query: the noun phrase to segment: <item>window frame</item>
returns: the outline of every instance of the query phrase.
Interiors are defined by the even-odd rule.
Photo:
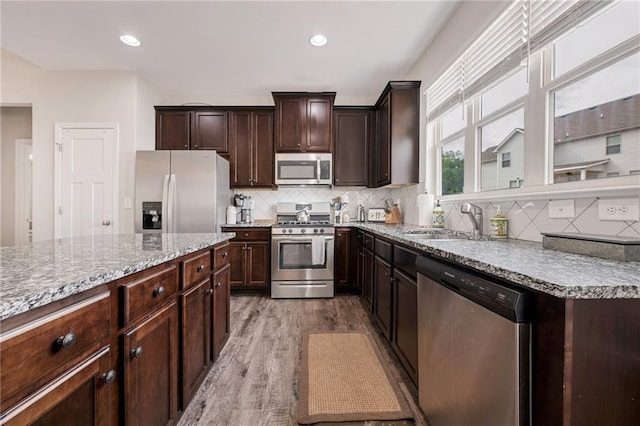
[[[604,189],[612,194],[627,194],[629,190],[637,190],[640,185],[640,175],[632,173],[622,176],[582,181],[553,183],[554,155],[553,136],[554,92],[568,86],[640,51],[640,33],[628,40],[558,76],[553,79],[553,43],[531,53],[528,63],[529,71],[529,89],[526,94],[484,117],[480,118],[480,105],[482,93],[475,94],[472,98],[464,100],[467,110],[467,126],[464,130],[465,138],[465,176],[463,192],[459,194],[441,195],[441,166],[439,133],[433,134],[433,140],[437,148],[436,163],[436,178],[430,190],[446,201],[452,201],[477,199],[513,199],[560,198],[571,194],[600,195]],[[524,108],[525,121],[524,128],[526,164],[522,181],[528,182],[527,186],[522,185],[518,188],[510,188],[481,191],[481,142],[479,133],[482,126],[514,111],[520,107]],[[439,122],[440,116],[429,122],[427,117],[427,125]],[[513,74],[507,73],[496,85]],[[451,134],[447,139],[455,136]],[[462,131],[455,134],[459,136]]]
[[[621,134],[615,134],[611,135],[607,135],[605,138],[605,155],[609,155],[620,154],[621,152],[621,147],[622,141]],[[617,137],[617,143],[615,144],[609,144],[610,139],[616,137]],[[614,152],[609,152],[610,147],[611,148],[615,148],[618,150]]]

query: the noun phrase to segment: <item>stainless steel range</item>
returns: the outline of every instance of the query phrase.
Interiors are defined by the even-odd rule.
[[[334,296],[334,227],[330,220],[331,212],[329,203],[277,203],[277,224],[272,227],[272,245],[271,258],[272,282],[271,297],[276,298],[325,298]]]

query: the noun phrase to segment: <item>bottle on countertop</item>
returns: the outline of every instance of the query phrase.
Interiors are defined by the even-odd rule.
[[[432,214],[433,220],[433,228],[444,228],[444,211],[440,204],[438,199],[436,203],[436,205],[433,210]]]
[[[508,234],[508,220],[501,211],[501,208],[498,204],[496,214],[490,220],[490,235],[495,238],[507,238]]]

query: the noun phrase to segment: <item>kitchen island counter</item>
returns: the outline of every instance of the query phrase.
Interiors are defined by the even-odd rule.
[[[492,240],[488,239],[480,241],[464,240],[429,240],[421,239],[414,232],[427,232],[427,229],[412,225],[388,225],[376,223],[352,223],[338,225],[353,227],[369,231],[379,236],[392,240],[475,270],[510,281],[521,286],[566,299],[613,299],[640,298],[640,262],[617,261],[582,255],[565,253],[542,248],[540,243],[517,240]],[[450,232],[440,229],[433,232]]]
[[[234,237],[234,233],[203,233],[199,234],[129,234],[48,240],[19,246],[0,247],[0,320],[4,320],[13,316],[101,285],[228,240]]]

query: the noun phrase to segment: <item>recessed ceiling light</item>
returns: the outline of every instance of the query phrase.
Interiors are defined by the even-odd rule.
[[[129,46],[137,47],[141,45],[140,41],[134,36],[125,34],[126,35],[121,35],[120,38],[121,42]]]
[[[314,46],[323,46],[327,43],[327,39],[324,35],[320,34],[319,34],[312,36],[309,41]]]

